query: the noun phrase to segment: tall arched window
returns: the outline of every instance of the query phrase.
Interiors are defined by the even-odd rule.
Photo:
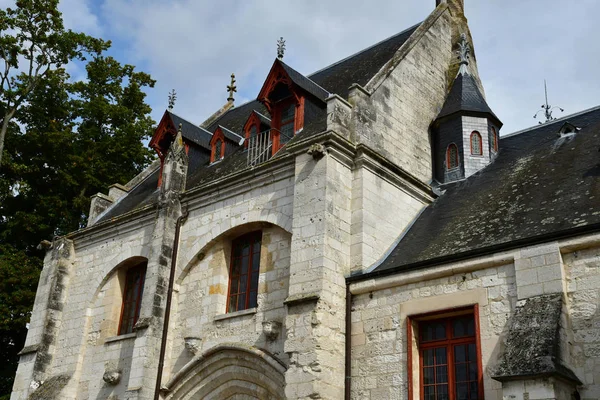
[[[453,169],[458,167],[459,165],[459,158],[458,149],[456,145],[452,143],[448,146],[447,150],[446,161],[447,169]]]
[[[260,269],[260,259],[262,232],[258,231],[244,235],[236,239],[232,243],[231,260],[229,271],[229,282],[227,311],[228,313],[257,307],[258,282]]]
[[[499,151],[498,150],[498,140],[499,140],[497,132],[495,128],[493,126],[491,129],[491,138],[492,150],[495,152]]]
[[[471,154],[480,156],[483,155],[482,144],[482,138],[479,132],[475,131],[471,134],[470,142],[471,148]]]
[[[118,333],[120,335],[131,333],[133,332],[133,328],[139,317],[141,306],[146,270],[147,266],[147,262],[143,262],[128,269],[125,273],[122,308]]]

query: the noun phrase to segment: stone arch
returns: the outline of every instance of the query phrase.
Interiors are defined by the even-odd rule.
[[[201,238],[187,250],[185,260],[186,263],[180,271],[174,282],[179,285],[183,282],[190,270],[196,266],[203,257],[217,242],[228,239],[234,238],[255,230],[262,230],[267,227],[275,226],[281,229],[291,236],[291,231],[288,227],[269,221],[254,221],[235,226],[222,232],[215,236]]]
[[[136,265],[143,262],[148,262],[148,258],[141,256],[133,256],[121,261],[117,264],[104,275],[99,277],[98,282],[94,291],[88,302],[88,307],[91,306],[103,288],[112,277],[119,271],[130,266]]]
[[[213,348],[195,357],[170,380],[163,390],[165,400],[218,399],[284,399],[285,381],[284,375],[286,368],[283,364],[266,352],[259,349],[238,344],[224,344]]]

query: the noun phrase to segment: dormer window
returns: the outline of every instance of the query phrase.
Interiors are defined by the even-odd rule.
[[[292,97],[281,101],[275,104],[273,108],[273,114],[272,127],[274,128],[273,137],[273,154],[293,138],[296,132],[300,129],[299,124],[300,112],[303,112],[304,99],[300,98],[300,102],[296,102],[296,98]]]
[[[482,138],[479,132],[475,131],[471,134],[470,144],[471,146],[471,155],[474,155],[479,156],[483,155],[482,142]]]
[[[458,168],[459,164],[459,155],[457,145],[453,143],[448,146],[446,156],[446,161],[447,169],[449,170],[453,169]]]
[[[210,162],[213,163],[222,159],[225,155],[226,146],[225,139],[223,132],[221,128],[217,128],[210,143],[211,149],[211,155]]]
[[[565,122],[559,131],[559,136],[562,137],[568,137],[573,136],[582,128],[579,128],[572,124],[568,122]]]

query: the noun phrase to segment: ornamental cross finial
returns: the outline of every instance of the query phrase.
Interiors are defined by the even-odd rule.
[[[467,37],[465,33],[461,34],[461,39],[459,43],[459,49],[457,52],[458,58],[460,61],[460,66],[459,73],[463,73],[467,72],[466,68],[469,64],[470,53],[471,51],[471,47],[468,41],[467,42]]]
[[[172,110],[175,104],[177,97],[175,90],[176,89],[172,89],[168,96],[168,109],[171,110]]]
[[[277,58],[281,60],[283,58],[285,50],[285,41],[282,36],[280,38],[277,42]]]
[[[234,101],[234,93],[237,92],[237,88],[235,85],[236,80],[235,79],[235,75],[233,72],[231,75],[231,81],[230,85],[227,86],[227,89],[229,93],[229,97],[228,97],[227,101],[232,102]]]

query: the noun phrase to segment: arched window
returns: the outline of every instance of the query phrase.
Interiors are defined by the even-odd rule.
[[[492,150],[495,152],[499,151],[498,150],[498,135],[496,130],[493,126],[491,129],[491,138]]]
[[[140,312],[146,271],[147,266],[147,262],[143,262],[128,269],[125,273],[125,283],[123,293],[123,300],[118,335],[128,334],[133,332],[133,328],[138,320]]]
[[[458,149],[456,145],[454,144],[450,144],[447,149],[446,161],[447,169],[453,169],[458,167],[459,165],[459,158]]]
[[[479,132],[475,131],[471,134],[470,142],[471,148],[471,154],[480,156],[483,155],[482,144],[482,138]]]
[[[227,307],[227,312],[229,313],[253,308],[257,307],[258,282],[260,269],[260,259],[262,232],[258,231],[247,234],[236,239],[232,242],[231,261],[229,271],[229,283]]]

